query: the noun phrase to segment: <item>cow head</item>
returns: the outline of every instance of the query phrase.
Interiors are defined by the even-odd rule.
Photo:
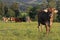
[[[52,16],[59,11],[55,9],[57,8],[46,8],[48,9],[44,9],[44,11],[49,13],[50,16]]]
[[[53,13],[57,13],[58,11],[56,8],[52,8],[52,11]]]
[[[48,11],[52,13],[57,13],[59,11],[55,9],[57,8],[48,8],[43,10],[46,12],[48,12]]]

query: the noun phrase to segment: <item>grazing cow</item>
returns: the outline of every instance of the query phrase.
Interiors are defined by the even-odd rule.
[[[26,22],[26,19],[24,18],[15,18],[15,22]]]
[[[11,17],[11,21],[14,22],[12,21],[17,22],[23,22],[27,21],[23,18],[19,18]]]
[[[15,18],[15,22],[22,22],[22,19],[20,18]]]
[[[38,30],[40,25],[41,24],[45,25],[46,29],[46,31],[47,35],[50,31],[51,25],[52,27],[53,17],[54,13],[55,13],[59,12],[54,8],[49,8],[45,10],[41,10],[38,14]],[[42,27],[39,29],[42,30]]]
[[[2,18],[4,22],[8,22],[10,19],[11,18],[4,17]]]
[[[15,17],[10,17],[10,21],[12,22],[15,22]]]

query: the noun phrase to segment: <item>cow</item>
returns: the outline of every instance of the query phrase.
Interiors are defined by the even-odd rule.
[[[22,18],[15,18],[15,22],[22,22]]]
[[[10,21],[10,18],[4,17],[2,17],[2,19],[5,23],[6,22]]]
[[[20,18],[12,17],[10,18],[12,22],[25,22],[27,20],[24,18]]]
[[[54,13],[55,13],[59,12],[54,8],[48,8],[44,10],[40,10],[38,14],[38,31],[39,29],[40,24],[45,25],[46,29],[46,31],[47,35],[50,31],[53,21],[53,17]],[[42,28],[42,26],[40,29],[41,32]]]
[[[15,22],[15,17],[10,17],[10,21],[12,22]]]

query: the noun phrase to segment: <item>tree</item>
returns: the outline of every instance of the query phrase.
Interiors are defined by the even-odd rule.
[[[12,11],[13,10],[15,10],[19,9],[19,3],[14,2],[11,6]]]
[[[4,3],[2,2],[0,2],[0,18],[1,20],[4,14]]]
[[[51,7],[56,8],[56,0],[47,0],[48,4],[48,7]],[[51,6],[51,4],[52,4],[52,5]]]
[[[19,15],[19,10],[14,10],[15,14],[15,17],[18,17]]]
[[[57,6],[56,7],[58,10],[57,17],[56,18],[57,22],[60,22],[60,0],[57,0],[56,3]]]
[[[60,22],[60,10],[58,10],[57,16],[56,19],[57,17],[57,22]]]
[[[9,7],[8,11],[9,17],[15,17],[15,12],[11,9]]]
[[[29,14],[30,18],[33,20],[35,20],[35,17],[37,13],[36,9],[37,11],[37,7],[34,7],[30,9]]]
[[[15,4],[14,2],[11,6],[11,8],[15,13],[15,17],[18,17],[19,15],[19,4],[15,2]]]
[[[4,15],[5,17],[9,17],[8,10],[8,8],[5,4],[4,9]]]
[[[0,2],[0,15],[3,16],[4,12],[4,3],[2,2]]]

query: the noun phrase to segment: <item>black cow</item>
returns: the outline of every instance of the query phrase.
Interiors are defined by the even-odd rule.
[[[26,19],[24,18],[15,18],[15,22],[26,22]]]
[[[54,13],[57,13],[57,10],[53,8],[48,8],[46,13],[44,10],[41,10],[38,14],[38,30],[40,25],[41,24],[45,25],[46,29],[46,31],[47,35],[49,31],[50,33],[50,28],[52,24],[53,20],[53,17]],[[41,30],[42,30],[42,29],[41,28]]]

